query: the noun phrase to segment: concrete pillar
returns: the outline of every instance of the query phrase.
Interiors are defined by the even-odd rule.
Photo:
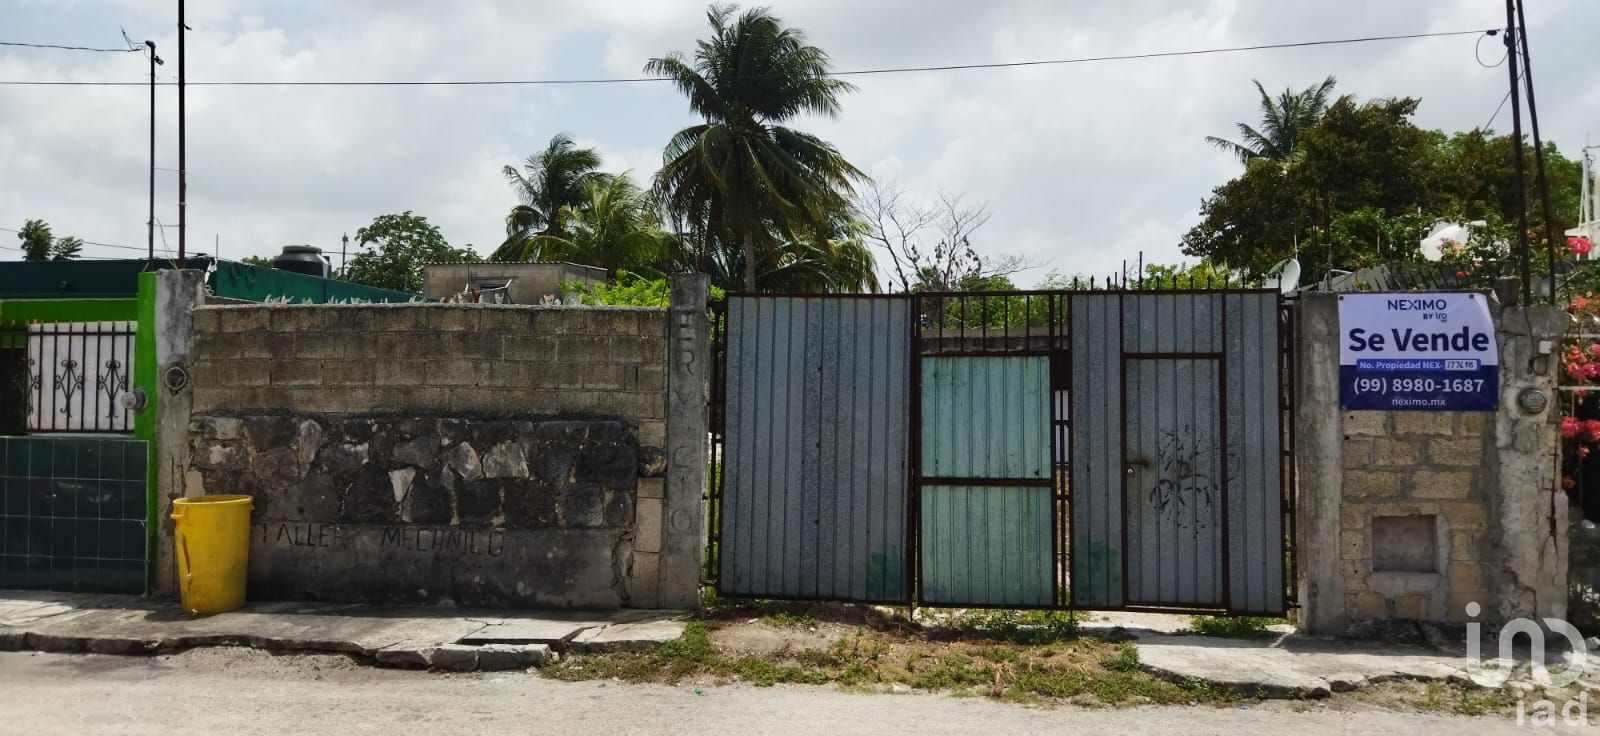
[[[1503,621],[1518,617],[1566,618],[1568,587],[1568,502],[1560,487],[1559,397],[1557,391],[1560,343],[1569,317],[1557,307],[1507,307],[1497,324],[1501,361],[1501,408],[1493,428],[1496,463],[1489,469],[1494,475],[1487,489],[1491,530],[1500,537],[1488,548],[1503,555],[1491,554],[1484,562],[1490,600],[1484,602],[1485,615],[1491,620]],[[1519,395],[1528,390],[1541,392],[1547,400],[1540,411],[1529,411],[1520,406]]]
[[[1297,483],[1295,556],[1297,561],[1301,626],[1310,633],[1333,635],[1343,633],[1349,624],[1345,607],[1346,592],[1341,565],[1340,544],[1343,474],[1343,416],[1339,408],[1338,298],[1335,294],[1303,293],[1296,309],[1296,358],[1299,383],[1295,386],[1296,476]]]
[[[177,592],[175,559],[173,551],[174,526],[170,516],[173,499],[202,494],[199,484],[188,484],[188,432],[194,392],[189,380],[190,355],[193,345],[192,313],[204,300],[204,272],[195,270],[166,270],[157,273],[155,303],[157,390],[161,393],[156,405],[153,461],[156,467],[155,520],[157,526],[154,582],[151,593],[157,595],[171,595]]]
[[[708,423],[708,395],[710,371],[709,324],[707,313],[710,277],[697,273],[681,273],[671,277],[668,337],[667,464],[659,577],[659,605],[671,608],[696,608],[700,601],[700,576],[706,538],[704,534]]]

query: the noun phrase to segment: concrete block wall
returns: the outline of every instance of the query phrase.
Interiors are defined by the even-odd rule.
[[[1343,412],[1339,411],[1337,294],[1304,294],[1297,305],[1296,468],[1297,487],[1295,552],[1298,568],[1301,624],[1314,634],[1340,634],[1366,619],[1404,619],[1456,624],[1474,621],[1491,625],[1522,617],[1566,617],[1567,507],[1558,487],[1559,449],[1555,354],[1567,321],[1559,308],[1492,307],[1500,353],[1500,409],[1496,412]],[[1518,397],[1525,391],[1540,392],[1548,401],[1541,409],[1523,409]],[[1478,616],[1468,616],[1468,603],[1478,603]]]
[[[205,306],[194,310],[195,359],[191,369],[196,412],[281,409],[323,413],[359,413],[397,410],[578,412],[622,416],[637,424],[643,445],[665,446],[666,313],[658,309],[537,307],[488,305],[403,304],[399,305],[299,305]]]
[[[206,462],[227,443],[215,441],[216,419],[239,418],[251,424],[273,416],[293,417],[295,425],[405,427],[422,420],[485,426],[504,421],[524,429],[562,420],[624,426],[637,469],[634,477],[606,485],[606,494],[626,493],[627,523],[610,519],[603,530],[574,528],[570,539],[541,528],[542,544],[578,541],[611,563],[595,567],[618,572],[605,578],[606,591],[584,590],[566,598],[578,605],[658,606],[664,579],[676,579],[690,563],[663,565],[662,557],[672,546],[699,545],[699,540],[677,540],[664,509],[689,499],[670,499],[667,484],[667,310],[656,309],[458,304],[199,306],[193,300],[188,336],[167,336],[193,348],[172,365],[187,373],[174,393],[187,395],[191,405],[184,417],[164,417],[167,425],[182,421],[188,448],[170,458],[184,465],[162,487],[162,520],[172,498],[229,491],[213,487],[220,468]],[[253,492],[275,496],[277,513],[291,507],[282,500],[305,496],[304,478],[317,478],[321,452],[367,442],[356,435],[317,447],[286,433],[280,442],[251,440],[236,446],[245,457],[223,477],[255,479]],[[473,574],[504,577],[480,603],[492,605],[560,604],[561,597],[516,596],[518,569],[491,565]],[[318,539],[362,540],[357,530],[336,528],[359,521],[334,511],[316,519],[299,510],[276,522],[335,526],[325,537],[315,525],[304,528]],[[438,535],[463,524],[483,524],[503,532],[504,517],[464,522],[457,517],[439,525]],[[175,590],[169,555],[158,563],[158,592]],[[254,472],[255,456],[270,454],[267,469],[293,464],[300,473]],[[361,477],[405,473],[398,460],[386,460]],[[286,542],[273,532],[253,540],[252,544],[296,544],[292,525]],[[399,505],[394,518],[362,518],[361,523],[406,523]],[[532,559],[537,550],[508,551],[504,559]],[[171,522],[160,529],[162,548],[171,545]],[[303,461],[285,464],[271,459],[292,454]],[[523,582],[523,588],[547,591],[548,585]],[[562,554],[583,559],[587,548]],[[437,581],[436,591],[451,590],[446,581]],[[375,564],[356,555],[351,564]],[[683,594],[668,603],[683,606]],[[406,590],[395,599],[416,598]],[[499,493],[516,492],[513,483]]]
[[[1381,618],[1466,622],[1466,603],[1485,600],[1486,503],[1484,462],[1496,456],[1491,436],[1485,433],[1489,415],[1482,413],[1356,412],[1344,414],[1342,462],[1344,475],[1339,547],[1346,592],[1344,608],[1349,619]]]

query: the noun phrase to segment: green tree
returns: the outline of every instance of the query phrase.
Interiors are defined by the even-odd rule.
[[[519,172],[515,166],[503,166],[503,174],[516,192],[520,201],[506,217],[507,238],[491,256],[491,261],[512,260],[529,249],[528,239],[537,236],[559,236],[563,235],[562,208],[580,204],[585,198],[587,184],[608,177],[597,171],[602,161],[594,149],[578,147],[566,133],[558,133],[550,139],[545,150],[528,157]]]
[[[1410,121],[1420,102],[1408,98],[1372,100],[1362,104],[1347,96],[1330,105],[1321,121],[1301,134],[1294,157],[1275,166],[1251,165],[1238,177],[1216,188],[1201,206],[1202,221],[1182,238],[1184,253],[1259,276],[1273,263],[1292,256],[1301,259],[1307,280],[1316,280],[1328,271],[1419,260],[1418,245],[1436,219],[1488,222],[1485,233],[1515,220],[1516,182],[1511,165],[1512,139],[1480,131],[1452,134],[1420,129]],[[1575,221],[1580,165],[1562,156],[1552,143],[1545,152],[1557,232]],[[1535,250],[1542,250],[1543,221],[1535,177],[1529,175],[1525,183]]]
[[[1245,123],[1236,124],[1241,139],[1237,142],[1210,135],[1205,139],[1216,147],[1237,157],[1241,163],[1248,164],[1254,159],[1287,160],[1295,151],[1302,135],[1318,123],[1327,107],[1336,79],[1330,76],[1323,81],[1298,92],[1286,88],[1275,101],[1258,81],[1253,81],[1260,97],[1259,104],[1261,121],[1259,129]]]
[[[1449,135],[1437,130],[1430,133],[1437,155],[1434,169],[1436,194],[1441,200],[1440,207],[1468,221],[1499,218],[1515,223],[1516,185],[1512,143],[1509,135],[1496,136],[1490,131],[1476,129]],[[1547,181],[1557,233],[1576,224],[1582,169],[1581,161],[1564,157],[1553,142],[1546,141],[1544,147]],[[1536,242],[1541,242],[1546,232],[1534,164],[1533,147],[1524,143],[1524,153],[1528,168],[1524,183],[1530,227]]]
[[[240,259],[240,262],[249,265],[266,268],[273,268],[273,257],[254,255],[248,255]]]
[[[25,222],[23,226],[17,234],[18,239],[22,241],[23,261],[44,261],[50,258],[55,240],[48,224],[41,220],[31,219]]]
[[[578,203],[563,205],[555,218],[565,223],[561,234],[544,234],[523,238],[521,249],[511,254],[515,260],[547,260],[568,261],[605,268],[614,277],[621,268],[637,273],[658,273],[665,258],[668,239],[660,227],[655,205],[648,193],[635,186],[625,173],[619,176],[592,177],[582,183],[582,195]]]
[[[408,210],[404,213],[381,215],[356,232],[356,241],[363,250],[354,257],[341,275],[345,280],[381,288],[417,293],[422,291],[422,264],[434,262],[474,262],[480,260],[475,251],[451,247],[436,226]]]
[[[80,257],[83,246],[83,240],[74,236],[67,236],[56,239],[51,248],[51,260],[60,261],[76,260]]]
[[[862,176],[831,144],[784,124],[802,114],[837,115],[839,95],[854,89],[844,81],[828,76],[828,56],[763,7],[736,14],[737,7],[715,5],[708,10],[711,38],[699,41],[692,61],[677,53],[648,61],[645,72],[670,79],[705,122],[681,130],[669,141],[655,186],[668,212],[700,238],[702,249],[718,248],[722,264],[737,262],[738,287],[755,291],[759,273],[779,268],[786,252],[781,243],[782,235],[797,234],[810,238],[814,247],[829,248],[828,235],[840,213],[849,211],[852,181]]]

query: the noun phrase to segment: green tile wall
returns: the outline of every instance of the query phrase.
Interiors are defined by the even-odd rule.
[[[141,594],[145,591],[148,443],[141,440],[82,437],[0,437],[0,588],[85,592]]]

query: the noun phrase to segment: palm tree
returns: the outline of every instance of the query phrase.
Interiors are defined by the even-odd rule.
[[[49,260],[55,239],[49,225],[42,220],[31,219],[26,221],[23,226],[16,234],[17,238],[23,242],[21,248],[24,252],[23,261],[42,261]]]
[[[613,277],[621,269],[649,275],[658,272],[665,256],[666,235],[661,231],[655,205],[648,193],[635,186],[625,173],[618,176],[592,177],[582,182],[582,197],[578,203],[565,205],[557,212],[555,220],[562,223],[561,234],[544,234],[531,236],[521,240],[523,247],[515,253],[517,260],[563,260],[606,268]]]
[[[1259,81],[1253,80],[1260,96],[1261,130],[1244,123],[1237,124],[1241,142],[1236,142],[1209,135],[1206,140],[1218,148],[1234,155],[1245,165],[1254,159],[1287,160],[1294,152],[1301,136],[1320,121],[1328,106],[1331,93],[1336,83],[1335,77],[1330,77],[1297,93],[1286,88],[1276,101],[1271,98]]]
[[[857,218],[839,216],[830,221],[828,232],[819,237],[813,233],[772,232],[764,242],[770,243],[759,278],[765,289],[783,292],[842,292],[846,293],[879,292],[881,288],[872,251],[863,240],[867,226]],[[713,249],[698,255],[689,250],[680,250],[678,261],[682,266],[708,273],[714,286],[726,289],[737,283],[743,268],[742,249]]]
[[[679,131],[669,142],[654,186],[668,212],[706,241],[716,238],[721,251],[738,249],[744,290],[755,290],[758,272],[777,267],[780,251],[772,235],[777,232],[807,230],[823,240],[832,217],[849,209],[851,182],[862,175],[829,143],[782,124],[805,112],[833,116],[838,112],[837,96],[853,89],[848,83],[827,76],[828,56],[820,49],[806,44],[802,31],[787,27],[767,9],[757,8],[735,15],[736,6],[713,6],[707,14],[712,36],[699,42],[692,61],[677,53],[648,61],[645,72],[672,80],[705,122]]]
[[[526,249],[526,239],[536,235],[560,235],[562,230],[559,214],[562,207],[579,203],[583,199],[585,182],[605,175],[597,171],[601,163],[599,155],[592,149],[578,147],[566,133],[559,133],[551,138],[545,150],[529,157],[524,163],[522,172],[509,165],[503,167],[503,175],[516,191],[521,203],[513,208],[506,218],[507,239],[491,256],[492,261],[509,260],[516,253]]]

